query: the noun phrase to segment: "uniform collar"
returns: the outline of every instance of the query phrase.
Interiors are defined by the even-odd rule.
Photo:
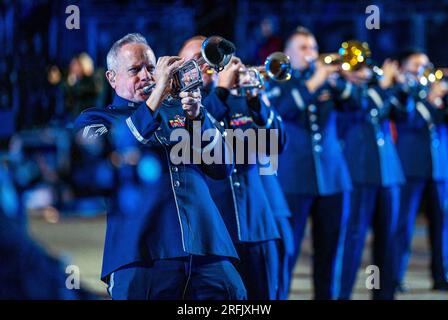
[[[112,107],[117,108],[136,108],[142,103],[138,103],[130,101],[121,97],[116,94],[115,93],[114,98],[112,103]]]

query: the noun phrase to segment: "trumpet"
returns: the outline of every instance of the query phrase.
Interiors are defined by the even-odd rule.
[[[383,76],[383,70],[372,62],[371,57],[371,51],[367,42],[362,42],[355,40],[349,40],[342,43],[337,53],[329,53],[320,55],[318,59],[328,65],[340,65],[342,71],[356,71],[364,67],[368,67],[372,72],[369,80],[375,79],[378,80]]]
[[[201,46],[201,56],[198,60],[192,59],[187,61],[173,72],[173,85],[172,96],[177,96],[180,92],[189,91],[193,91],[202,86],[203,85],[200,66],[206,63],[209,67],[208,72],[212,71],[221,72],[229,62],[236,50],[233,43],[219,36],[212,36],[205,39]],[[143,88],[144,94],[150,94],[156,84],[154,83]]]
[[[448,86],[447,76],[448,70],[444,68],[435,68],[432,63],[420,68],[416,73],[406,72],[399,74],[402,76],[403,82],[402,84],[406,90],[415,90],[419,91],[424,88],[429,88],[432,84],[436,83],[441,82]]]
[[[419,83],[423,86],[428,86],[432,84],[433,83],[442,81],[446,82],[447,81],[445,77],[446,77],[444,70],[440,68],[435,68],[431,63],[430,65],[423,69],[419,74],[418,79]]]
[[[448,82],[447,78],[448,70],[447,68],[436,68],[430,63],[426,68],[422,68],[423,70],[418,73],[418,82],[420,85],[413,88],[419,90],[419,97],[423,97],[421,95],[422,89],[426,89],[430,90],[431,86],[437,83],[441,85],[442,90],[443,94],[434,98],[433,98],[432,102],[436,107],[447,110],[448,106]]]
[[[292,71],[289,57],[281,52],[274,52],[268,56],[262,66],[248,66],[241,69],[239,71],[238,83],[235,88],[239,95],[244,95],[249,91],[263,88],[266,80],[269,79],[279,82],[288,81],[291,77]]]

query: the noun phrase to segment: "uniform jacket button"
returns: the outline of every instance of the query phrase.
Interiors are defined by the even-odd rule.
[[[316,112],[316,106],[314,104],[310,104],[312,105],[309,105],[308,110],[311,112]]]

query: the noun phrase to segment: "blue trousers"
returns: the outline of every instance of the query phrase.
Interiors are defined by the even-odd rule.
[[[343,272],[342,273],[341,289],[339,299],[350,299],[355,282],[357,273],[361,264],[363,248],[364,248],[366,236],[371,226],[374,234],[373,255],[373,264],[379,268],[380,272],[379,289],[373,289],[373,299],[393,299],[395,290],[395,276],[396,256],[394,247],[395,243],[395,235],[398,219],[400,199],[400,187],[392,187],[384,188],[375,186],[355,185],[351,195],[350,212],[344,248]]]
[[[268,240],[268,241],[252,243],[241,243],[236,246],[241,263],[237,264],[237,268],[243,280],[243,282],[247,290],[247,296],[249,300],[273,300],[277,299],[278,293],[279,257],[278,253],[277,240]]]
[[[431,180],[415,180],[409,179],[401,191],[401,207],[399,217],[397,233],[398,259],[397,281],[401,283],[404,279],[410,256],[413,232],[417,213],[423,199],[425,199],[427,205],[425,211],[428,217],[430,241],[432,254],[431,263],[431,267],[432,277],[435,284],[448,282],[448,200],[447,183],[443,181],[438,182]]]
[[[290,274],[293,274],[293,270],[298,259],[308,217],[311,216],[312,221],[313,251],[313,273],[314,299],[321,300],[337,299],[339,291],[345,234],[345,229],[349,213],[350,197],[348,192],[327,196],[317,196],[290,194],[285,194],[292,213],[291,222],[293,229],[295,246],[293,255],[290,261]]]
[[[294,237],[293,232],[290,221],[289,217],[276,217],[277,225],[280,233],[281,239],[277,242],[278,247],[279,257],[279,274],[278,295],[277,299],[282,300],[287,300],[288,298],[291,283],[290,262],[293,256],[294,252]]]
[[[113,300],[179,300],[183,299],[190,300],[246,300],[246,291],[240,276],[228,258],[213,256],[198,256],[192,255],[184,258],[156,260],[150,265],[135,263],[121,268],[110,275],[108,290]]]

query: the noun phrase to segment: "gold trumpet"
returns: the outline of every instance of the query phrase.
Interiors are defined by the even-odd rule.
[[[425,68],[419,75],[419,80],[420,84],[424,86],[428,86],[435,82],[446,81],[445,76],[446,78],[447,71],[441,68],[435,68],[431,63],[431,65]]]
[[[355,71],[360,69],[365,66],[369,68],[372,72],[372,78],[381,78],[383,74],[383,70],[379,67],[373,64],[371,60],[371,51],[367,42],[362,42],[355,40],[351,40],[347,41],[344,41],[339,48],[338,52],[334,53],[321,54],[319,57],[319,60],[328,65],[340,65],[342,71]]]
[[[323,63],[328,64],[336,64],[340,65],[342,70],[347,71],[351,71],[360,69],[363,66],[367,64],[371,56],[371,52],[369,47],[366,42],[362,42],[355,40],[350,40],[348,41],[344,41],[338,51],[339,52],[334,53],[322,54],[319,58]]]
[[[244,95],[249,91],[256,89],[263,89],[266,80],[269,79],[279,82],[287,81],[291,78],[292,70],[289,57],[282,52],[274,52],[267,57],[264,64],[261,66],[247,66],[239,70],[238,85],[234,88],[237,89],[239,95]]]

